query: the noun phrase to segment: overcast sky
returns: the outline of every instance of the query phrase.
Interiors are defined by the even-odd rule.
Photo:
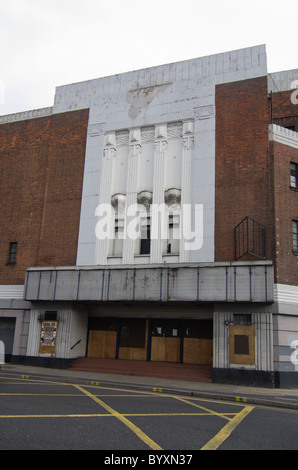
[[[297,39],[297,1],[277,2],[265,0],[251,0],[244,2],[237,0],[96,0],[0,0],[0,52],[1,56],[0,81],[0,115],[46,107],[53,105],[56,86],[154,66],[262,44],[266,44],[268,72],[298,68]]]

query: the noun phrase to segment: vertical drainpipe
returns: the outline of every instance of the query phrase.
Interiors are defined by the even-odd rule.
[[[26,274],[25,288],[24,299],[27,300],[27,292],[29,280],[29,277],[30,271],[27,271]]]
[[[103,300],[104,285],[105,273],[105,269],[103,269],[102,272],[102,289],[101,296],[101,300]]]
[[[77,290],[77,294],[76,298],[78,302],[79,297],[80,283],[81,274],[81,270],[79,270],[78,275],[78,281]]]
[[[109,300],[109,295],[110,285],[110,281],[111,271],[109,268],[108,281],[107,296],[107,300]]]
[[[40,291],[41,281],[42,271],[40,271],[39,274],[39,282],[38,287],[37,300],[39,300]]]
[[[56,292],[57,284],[58,272],[56,269],[55,278],[55,282],[54,289],[53,300],[55,300]]]

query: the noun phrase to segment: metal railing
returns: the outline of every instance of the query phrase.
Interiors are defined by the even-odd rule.
[[[266,259],[266,228],[264,225],[252,218],[247,216],[236,226],[234,230],[235,246],[235,260],[238,260],[242,258],[246,255],[251,255],[256,257],[260,259]]]

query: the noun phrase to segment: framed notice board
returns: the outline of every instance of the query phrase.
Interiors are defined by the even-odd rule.
[[[56,343],[57,329],[58,323],[57,321],[43,320],[42,323],[41,330],[40,347],[39,352],[42,353],[48,353],[53,354],[55,353]]]

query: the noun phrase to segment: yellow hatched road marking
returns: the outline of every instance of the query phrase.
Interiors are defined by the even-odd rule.
[[[148,437],[141,429],[136,426],[124,416],[112,408],[97,397],[92,394],[88,391],[78,385],[73,385],[80,391],[88,396],[105,409],[113,416],[120,420],[124,424],[131,430],[147,445],[154,450],[163,450],[160,446]]]
[[[206,445],[201,448],[201,450],[216,450],[231,434],[234,430],[240,423],[255,407],[247,406],[243,409],[238,413],[237,413],[235,417],[220,430]]]
[[[197,404],[190,401],[176,396],[176,399],[191,405],[195,407],[199,408],[207,412],[207,414],[210,414],[218,416],[228,420],[232,419],[225,415],[232,413],[219,413],[210,409]],[[234,412],[233,415],[235,414]]]
[[[91,393],[84,388],[76,384],[70,383],[52,382],[40,381],[29,379],[28,381],[29,376],[23,376],[27,381],[12,382],[3,382],[6,384],[52,385],[65,385],[74,387],[85,394],[53,394],[1,393],[0,396],[77,396],[86,396],[92,399],[104,408],[109,413],[89,414],[41,415],[0,415],[0,418],[55,418],[106,417],[115,417],[118,419],[130,429],[145,443],[154,450],[163,450],[160,446],[152,440],[142,431],[125,417],[149,416],[208,416],[212,415],[220,417],[229,421],[201,450],[215,450],[227,439],[238,425],[255,407],[247,406],[237,413],[219,413],[196,403],[177,396],[162,394],[163,398],[169,396],[203,410],[199,413],[143,413],[139,414],[125,413],[121,414],[99,399],[98,396],[124,396],[131,397],[135,396],[142,397],[158,397],[163,390],[159,388],[153,388],[154,393],[146,391],[141,391],[137,394],[133,394],[120,388],[113,388],[114,391],[126,392],[122,394],[101,394],[96,395]],[[112,390],[107,386],[102,386],[98,387],[99,382],[90,382],[84,386],[88,389],[91,384],[102,390]],[[243,403],[247,402],[247,397],[237,397],[235,399],[238,404],[234,402],[235,406],[241,406],[239,402]],[[191,399],[193,400],[210,402],[211,400],[195,397]],[[222,401],[214,401],[222,404]]]

